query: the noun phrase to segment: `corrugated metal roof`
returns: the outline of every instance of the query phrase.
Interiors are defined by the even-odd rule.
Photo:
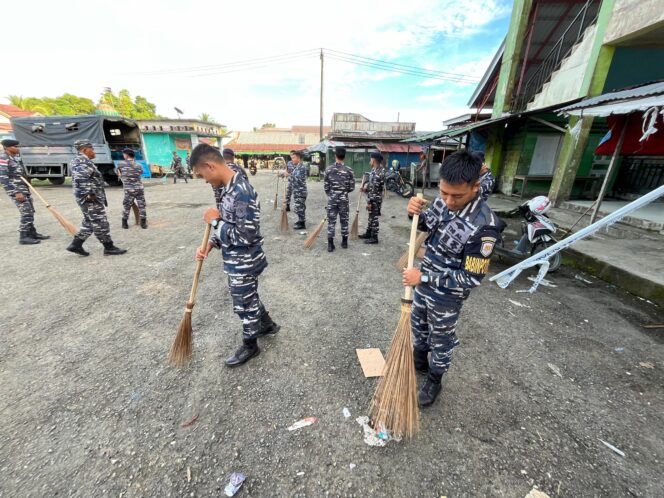
[[[446,129],[424,135],[421,135],[404,141],[402,142],[411,143],[415,142],[417,143],[426,142],[445,137],[456,137],[474,130],[483,128],[509,119],[514,116],[503,116],[505,117],[496,118],[477,122],[460,127]]]
[[[561,108],[559,111],[564,113],[573,110],[586,108],[600,105],[604,103],[625,100],[631,100],[639,98],[664,94],[664,80],[640,86],[627,88],[616,92],[611,92],[587,99],[581,101],[566,107]]]

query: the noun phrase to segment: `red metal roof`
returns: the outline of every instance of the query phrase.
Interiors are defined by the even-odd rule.
[[[378,150],[382,152],[393,153],[418,153],[422,150],[421,146],[417,145],[412,145],[396,143],[379,143],[377,146]]]
[[[288,153],[292,150],[303,150],[307,146],[300,144],[253,144],[249,143],[245,144],[239,144],[233,141],[224,146],[232,149],[235,153],[250,152],[271,152]]]
[[[11,117],[22,117],[35,115],[35,112],[23,110],[13,105],[7,104],[0,104],[0,111],[6,114]]]

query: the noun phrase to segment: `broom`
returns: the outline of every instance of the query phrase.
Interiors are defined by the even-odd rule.
[[[406,250],[403,254],[399,259],[395,265],[396,269],[401,272],[406,266],[408,262],[409,250]],[[419,233],[415,242],[415,254],[417,254],[425,241],[428,234],[426,231]]]
[[[354,219],[351,226],[350,235],[350,240],[357,240],[359,233],[359,217],[360,205],[362,197],[362,190],[364,187],[365,181],[364,174],[362,180],[362,181],[359,193],[356,211]]]
[[[401,315],[388,352],[382,376],[377,386],[370,408],[370,416],[374,428],[382,431],[386,430],[396,436],[405,436],[410,438],[419,431],[419,409],[417,401],[417,391],[416,376],[412,352],[411,319],[413,288],[406,286],[401,306]],[[415,215],[413,219],[411,228],[408,261],[408,268],[412,268],[415,254],[415,246],[419,216]],[[422,194],[418,194],[418,198],[422,198]]]
[[[279,228],[281,232],[287,232],[289,228],[288,220],[287,205],[287,200],[286,193],[287,185],[286,183],[284,195],[284,199],[282,205],[280,224],[280,228]]]
[[[322,230],[328,218],[324,217],[317,227],[307,238],[304,243],[304,248],[310,249],[314,246],[316,241]]]
[[[192,286],[183,316],[177,331],[176,336],[171,346],[168,358],[170,362],[179,367],[183,366],[191,359],[193,342],[191,316],[194,305],[199,278],[203,263],[203,260],[197,262]],[[207,224],[201,245],[201,251],[206,249],[211,231],[211,225]]]
[[[138,225],[140,222],[140,215],[139,208],[136,202],[136,200],[134,200],[132,204],[132,211],[134,215],[135,220],[135,224]]]
[[[22,177],[20,178],[38,198],[43,202],[45,206],[62,226],[68,232],[72,235],[78,235],[78,229],[44,199],[34,187],[27,181]]]
[[[273,210],[276,211],[278,202],[279,183],[279,176],[277,176],[276,189],[275,195],[274,204]]]

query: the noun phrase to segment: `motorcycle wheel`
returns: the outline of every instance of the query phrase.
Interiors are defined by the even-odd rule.
[[[397,183],[395,179],[393,178],[391,178],[386,181],[386,186],[387,190],[394,192],[397,192],[398,190]]]
[[[414,190],[413,185],[409,182],[403,182],[400,193],[404,198],[409,198],[413,196],[414,194]]]
[[[547,273],[553,273],[559,270],[562,264],[562,256],[560,252],[559,252],[549,259],[549,268]],[[552,245],[556,243],[555,241],[539,241],[533,248],[531,254],[534,255],[542,251]]]

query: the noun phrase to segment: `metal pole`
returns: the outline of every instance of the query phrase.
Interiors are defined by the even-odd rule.
[[[613,174],[618,157],[621,151],[629,121],[629,116],[627,116],[623,125],[619,139],[608,167],[606,175],[604,179],[590,220],[590,224],[594,223],[597,217],[602,202],[607,190],[610,179]]]
[[[320,140],[321,142],[323,139],[323,93],[324,71],[324,57],[323,50],[321,47],[320,56],[320,126],[319,130]]]

